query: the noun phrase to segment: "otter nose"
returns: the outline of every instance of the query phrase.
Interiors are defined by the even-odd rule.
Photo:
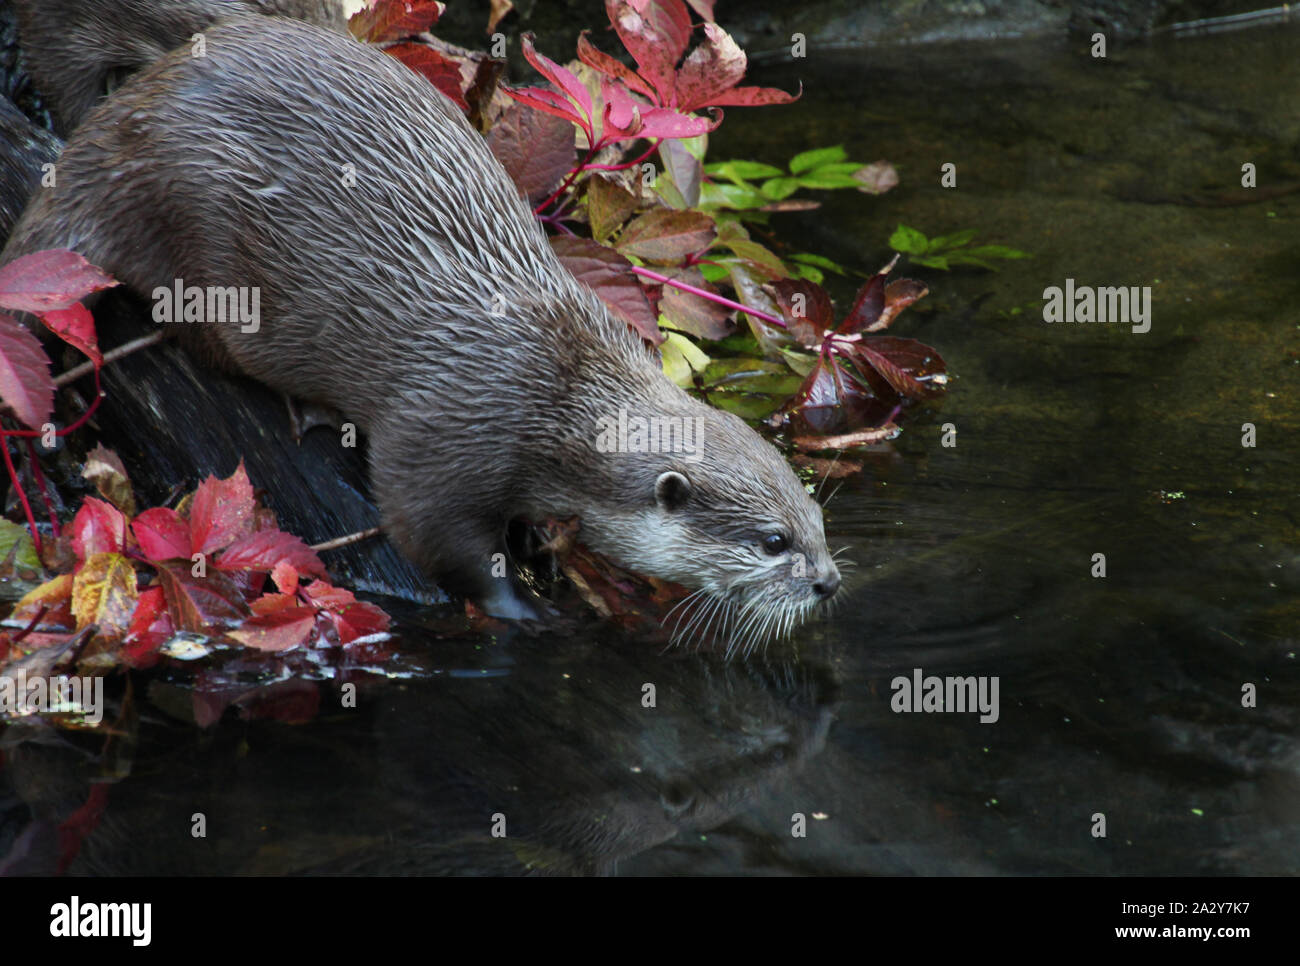
[[[838,572],[834,571],[830,574],[813,584],[813,589],[816,594],[824,600],[830,599],[837,591],[841,583],[841,578]]]

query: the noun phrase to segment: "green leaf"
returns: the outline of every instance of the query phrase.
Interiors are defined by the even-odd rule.
[[[748,393],[730,392],[711,394],[709,401],[718,408],[732,413],[744,419],[754,421],[766,418],[778,409],[783,402],[783,398],[767,395],[756,395]]]
[[[929,251],[936,251],[966,246],[975,236],[977,232],[973,229],[968,229],[951,234],[930,239],[929,246]]]
[[[843,147],[838,145],[830,147],[814,149],[797,154],[790,162],[789,169],[791,173],[797,175],[828,163],[842,162],[847,160],[847,153]]]
[[[768,394],[789,395],[797,391],[803,378],[791,372],[785,365],[757,359],[729,358],[712,360],[701,375],[705,386],[713,389]]]
[[[750,332],[738,332],[711,344],[720,350],[741,355],[747,355],[752,356],[762,351],[757,339]]]
[[[826,175],[852,175],[866,166],[858,162],[848,161],[819,165],[807,174]]]
[[[923,255],[928,249],[928,243],[925,235],[910,227],[900,224],[889,240],[889,245],[897,251],[911,255]]]
[[[758,190],[751,185],[742,186],[712,182],[707,182],[701,186],[701,198],[698,208],[720,207],[743,210],[761,207],[770,201]]]
[[[42,566],[36,554],[30,534],[26,528],[6,519],[0,519],[0,561],[8,558],[10,553],[14,553],[14,562],[17,567],[27,570],[41,572]]]
[[[705,173],[711,176],[723,177],[735,181],[744,181],[750,179],[767,178],[784,175],[782,170],[774,166],[757,162],[741,160],[732,160],[709,164],[704,167]]]
[[[665,374],[678,385],[687,388],[693,385],[692,371],[702,371],[710,361],[709,357],[692,342],[684,336],[674,331],[667,331],[666,340],[660,347]]]
[[[775,278],[783,278],[788,274],[787,269],[781,259],[764,246],[751,240],[731,239],[725,245],[740,258],[747,261],[754,267]]]
[[[801,176],[797,180],[798,184],[803,187],[821,190],[826,190],[846,188],[860,188],[862,184],[850,175],[831,173],[825,173],[820,169]]]
[[[928,256],[912,256],[912,261],[916,264],[943,270],[949,270],[949,264],[948,257],[935,255]]]
[[[811,372],[818,362],[818,356],[803,352],[799,352],[782,346],[780,352],[792,370],[801,376],[806,377]]]
[[[793,277],[807,279],[819,285],[824,281],[825,275],[819,268],[808,264],[796,262],[788,266],[792,269]]]
[[[706,281],[713,282],[717,282],[728,278],[730,274],[728,267],[710,262],[703,262],[697,265]]]
[[[1030,253],[1003,245],[985,245],[972,248],[966,250],[966,254],[989,258],[1020,259],[1033,257]]]
[[[765,181],[760,188],[761,193],[766,199],[775,201],[782,200],[797,191],[801,185],[803,179],[785,177],[781,177]]]
[[[845,269],[837,263],[826,257],[811,253],[795,253],[788,256],[790,260],[815,266],[837,274],[846,274]]]

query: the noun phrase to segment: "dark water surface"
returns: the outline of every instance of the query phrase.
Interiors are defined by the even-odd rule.
[[[940,407],[915,415],[901,438],[841,487],[828,505],[828,535],[859,563],[852,594],[833,620],[804,629],[793,646],[730,665],[589,624],[583,633],[484,640],[411,632],[386,677],[333,669],[262,692],[268,707],[301,707],[302,726],[228,716],[205,732],[174,721],[194,713],[188,679],[156,677],[134,696],[137,742],[122,742],[123,780],[108,786],[102,818],[71,864],[71,872],[223,872],[1018,873],[1300,873],[1300,298],[1300,191],[1300,92],[1300,32],[1292,27],[1116,49],[1105,62],[1048,42],[818,56],[755,79],[807,91],[793,109],[731,110],[712,154],[783,162],[801,148],[843,141],[854,159],[894,161],[904,183],[884,198],[838,192],[821,212],[785,218],[783,238],[868,272],[888,259],[885,240],[900,221],[934,236],[966,228],[1035,254],[998,272],[900,269],[931,284],[933,294],[901,320],[898,332],[938,346],[958,379]],[[112,777],[53,735],[9,750],[6,842],[18,869],[47,867],[58,854],[56,826],[86,800],[87,778]],[[1041,292],[1069,278],[1085,285],[1152,286],[1152,330],[1042,322]],[[996,675],[1000,702],[995,724],[971,714],[895,714],[890,681],[917,668],[934,675]],[[253,665],[224,668],[231,694],[266,684]],[[339,708],[341,680],[359,682],[358,708]],[[1238,187],[1242,162],[1260,169],[1255,194]],[[939,188],[939,164],[956,163],[959,188]],[[193,813],[207,816],[207,838],[190,836]],[[657,708],[640,706],[645,683],[656,686]],[[1245,422],[1257,427],[1258,446],[1242,448]],[[508,837],[491,837],[494,813],[504,815]],[[940,445],[945,423],[956,427],[956,447]],[[807,836],[791,836],[794,815],[806,816]],[[1245,684],[1257,690],[1257,707],[1241,706]],[[1091,576],[1096,553],[1105,554],[1106,577]]]

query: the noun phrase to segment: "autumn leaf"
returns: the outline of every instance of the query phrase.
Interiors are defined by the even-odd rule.
[[[84,561],[94,555],[104,553],[119,553],[124,549],[127,521],[122,512],[110,504],[88,496],[76,515],[70,528],[73,548],[79,561]]]
[[[574,132],[571,124],[548,113],[523,109],[522,103],[513,103],[503,111],[487,136],[488,146],[509,174],[522,195],[532,202],[540,201],[556,188],[573,167],[575,153]]]
[[[0,403],[10,410],[16,419],[29,429],[38,430],[48,421],[53,410],[54,383],[50,371],[49,361],[38,340],[31,332],[8,315],[0,314]]]
[[[189,558],[192,554],[192,545],[190,533],[190,524],[169,508],[152,508],[141,513],[131,523],[133,533],[143,555],[152,562],[176,558]]]
[[[254,615],[226,635],[245,645],[259,650],[277,652],[300,646],[305,646],[312,640],[318,618],[318,612],[314,607],[302,605],[294,596],[284,594],[266,595],[253,603]]]
[[[118,285],[117,281],[74,252],[62,249],[52,249],[26,255],[0,267],[0,308],[39,314],[68,308],[94,292]]]
[[[101,496],[129,518],[135,515],[135,502],[130,481],[123,464],[117,454],[101,445],[96,445],[88,454],[82,472],[82,477],[93,484]]]
[[[241,461],[235,472],[223,481],[209,475],[195,492],[189,515],[192,551],[209,554],[221,549],[241,537],[253,532],[255,528],[255,504],[253,490]]]
[[[78,629],[94,624],[98,626],[100,635],[111,638],[118,637],[125,633],[130,624],[138,597],[136,574],[129,560],[118,552],[97,552],[87,558],[84,564],[74,575],[71,597],[71,608]]]
[[[349,31],[356,39],[378,44],[418,34],[429,30],[440,19],[446,4],[432,0],[377,0],[371,7],[358,10],[348,21]]]
[[[141,591],[119,653],[125,664],[139,669],[150,667],[160,659],[159,649],[176,633],[167,609],[165,595],[161,586],[156,585]]]
[[[464,112],[468,113],[470,108],[462,89],[462,77],[459,65],[424,44],[411,42],[405,42],[386,48],[385,52],[428,80],[434,87],[451,100]]]
[[[337,632],[340,644],[347,645],[357,638],[387,631],[390,623],[388,615],[374,605],[357,600],[352,593],[342,588],[335,587],[318,579],[306,587],[304,592],[317,608],[327,615]]]
[[[249,570],[270,573],[279,565],[291,566],[300,576],[324,577],[326,573],[324,566],[317,555],[298,537],[277,530],[256,532],[236,540],[217,558],[217,567],[223,570]]]
[[[679,211],[657,208],[647,212],[628,224],[616,243],[617,250],[660,264],[674,264],[709,247],[717,234],[714,220],[704,213],[695,211]]]
[[[20,599],[10,615],[10,621],[27,623],[33,621],[40,615],[43,623],[47,625],[73,626],[74,619],[71,608],[71,597],[73,589],[73,574],[63,574],[49,580],[30,591]]]
[[[65,309],[46,311],[39,316],[48,329],[58,335],[62,340],[85,354],[97,369],[103,365],[103,357],[97,343],[93,317],[88,309],[80,303],[72,305]]]
[[[225,574],[215,569],[208,569],[203,577],[195,577],[189,560],[154,562],[173,626],[178,630],[209,634],[215,629],[235,627],[249,615],[250,611],[237,585]]]
[[[644,289],[633,272],[631,263],[617,252],[592,240],[571,236],[553,236],[548,241],[562,263],[579,281],[591,288],[614,313],[636,329],[640,336],[653,344],[662,343],[663,337],[658,328],[657,314],[651,306]]]

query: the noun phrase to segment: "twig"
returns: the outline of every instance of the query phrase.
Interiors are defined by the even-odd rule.
[[[161,330],[125,343],[103,354],[103,362],[107,364],[139,350],[156,344],[166,339],[169,335],[168,330]],[[64,387],[94,370],[94,364],[88,361],[62,373],[53,380],[56,387]]]
[[[335,549],[354,544],[381,534],[382,528],[376,527],[361,531],[311,546],[311,550],[318,552]]]

